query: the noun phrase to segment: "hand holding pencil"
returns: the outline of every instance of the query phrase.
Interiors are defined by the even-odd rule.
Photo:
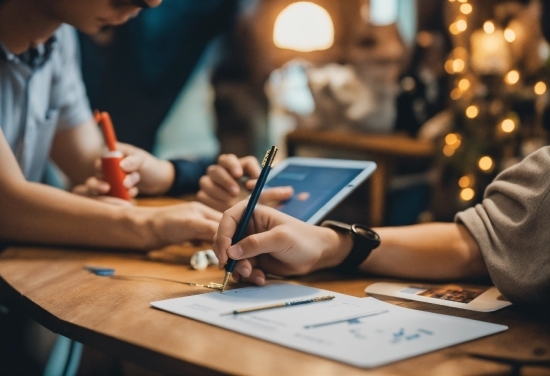
[[[232,244],[236,244],[244,237],[244,233],[252,216],[260,195],[265,184],[273,162],[278,149],[274,145],[265,155],[262,165],[262,170],[248,201],[248,203],[243,214],[232,239]],[[232,274],[236,264],[236,260],[230,258],[227,262],[225,275],[222,285],[221,291],[223,292]]]

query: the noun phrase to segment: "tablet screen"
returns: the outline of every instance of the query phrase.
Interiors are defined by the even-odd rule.
[[[285,186],[291,186],[295,189],[293,197],[282,203],[276,208],[284,213],[309,223],[316,223],[322,216],[350,193],[367,175],[364,167],[310,166],[312,165],[288,164],[267,182],[266,187]],[[353,181],[361,175],[365,176],[359,181]],[[332,204],[328,206],[332,199]],[[318,213],[323,209],[323,213]]]

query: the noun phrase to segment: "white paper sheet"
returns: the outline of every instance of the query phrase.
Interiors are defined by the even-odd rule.
[[[403,308],[371,298],[358,298],[305,286],[283,283],[274,283],[260,287],[249,287],[227,291],[223,293],[215,292],[155,302],[151,302],[151,306],[170,312],[292,348],[357,366],[367,368],[374,367],[439,349],[506,330],[506,326]],[[335,295],[335,299],[326,301],[227,316],[222,314],[233,310],[321,296]]]

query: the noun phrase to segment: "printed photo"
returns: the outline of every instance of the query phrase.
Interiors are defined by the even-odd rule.
[[[412,286],[406,289],[399,291],[401,292],[438,299],[447,300],[467,304],[483,293],[487,289],[471,288],[465,288],[455,285],[445,285],[447,286],[429,287],[422,287]]]

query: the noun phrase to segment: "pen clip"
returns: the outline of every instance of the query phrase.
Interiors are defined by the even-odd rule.
[[[267,165],[270,167],[271,167],[274,159],[276,155],[278,150],[276,146],[272,146],[270,150],[267,151],[262,162],[261,166],[264,167]]]

